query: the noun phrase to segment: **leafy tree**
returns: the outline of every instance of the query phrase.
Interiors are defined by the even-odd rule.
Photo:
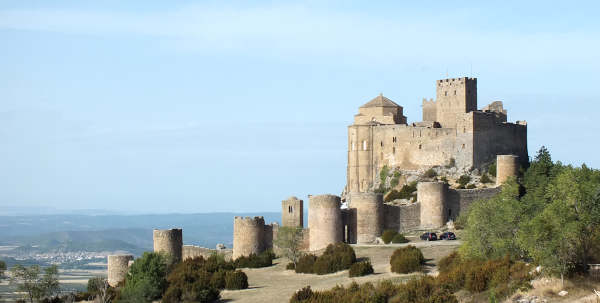
[[[546,193],[548,185],[552,180],[560,171],[563,166],[559,163],[555,164],[552,160],[548,149],[542,146],[535,156],[534,160],[530,165],[524,175],[523,181],[523,185],[526,191],[523,201],[526,207],[525,212],[531,217],[541,212],[546,205],[550,203],[549,198]]]
[[[29,301],[33,303],[36,300],[40,300],[44,298],[52,296],[57,293],[60,288],[58,277],[58,267],[55,265],[43,269],[44,274],[40,276],[42,270],[38,265],[34,265],[27,267],[16,264],[11,270],[11,283],[17,286],[17,291],[25,293]]]
[[[507,254],[514,255],[520,255],[520,249],[515,238],[518,232],[518,226],[521,219],[521,203],[518,199],[519,195],[519,186],[514,178],[510,178],[503,187],[501,192],[490,199],[476,202],[471,205],[466,216],[465,230],[463,237],[464,244],[460,248],[461,254],[468,257],[483,258],[498,258]]]
[[[150,302],[159,299],[167,287],[168,258],[165,254],[145,252],[142,256],[134,261],[130,268],[121,293],[121,302]]]
[[[302,255],[300,248],[303,240],[303,235],[302,228],[294,227],[280,227],[278,232],[277,237],[275,244],[289,260],[293,263],[295,268],[296,264],[298,260]]]

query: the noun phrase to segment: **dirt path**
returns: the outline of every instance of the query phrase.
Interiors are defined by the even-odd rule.
[[[299,289],[308,285],[314,290],[326,290],[338,285],[347,285],[354,281],[358,283],[371,282],[385,279],[399,281],[408,279],[415,274],[402,275],[390,272],[389,259],[394,250],[399,247],[409,245],[414,245],[421,249],[427,261],[426,272],[435,272],[435,265],[439,260],[453,251],[460,245],[460,241],[443,241],[429,242],[419,241],[415,243],[391,245],[353,246],[358,258],[369,257],[376,273],[363,277],[349,279],[347,270],[327,275],[297,274],[293,271],[284,269],[287,263],[286,259],[274,259],[275,265],[267,268],[253,269],[244,269],[250,284],[249,289],[236,291],[222,290],[222,302],[253,302],[257,303],[268,302],[288,302],[293,293]]]

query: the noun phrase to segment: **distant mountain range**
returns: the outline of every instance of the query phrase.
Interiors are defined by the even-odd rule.
[[[84,251],[110,251],[123,250],[138,254],[144,251],[152,250],[152,229],[183,228],[183,238],[184,244],[195,245],[213,248],[219,243],[223,243],[228,247],[232,247],[233,221],[234,216],[264,216],[267,223],[274,222],[280,222],[280,213],[272,212],[263,213],[215,213],[191,214],[137,215],[38,215],[16,216],[0,216],[0,229],[2,233],[0,240],[0,245],[7,246],[18,246],[23,252]]]

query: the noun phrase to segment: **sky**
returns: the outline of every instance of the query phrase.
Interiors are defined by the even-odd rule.
[[[409,122],[421,120],[421,98],[435,98],[435,80],[449,77],[477,77],[479,108],[495,100],[503,100],[510,121],[527,120],[530,157],[544,144],[556,159],[568,164],[600,167],[597,115],[600,111],[600,23],[598,2],[504,1],[500,4],[477,1],[376,1],[197,1],[114,1],[0,1],[0,207],[99,209],[138,213],[279,211],[281,200],[293,195],[307,200],[307,194],[341,193],[346,182],[346,132],[359,106],[381,93],[403,106]]]

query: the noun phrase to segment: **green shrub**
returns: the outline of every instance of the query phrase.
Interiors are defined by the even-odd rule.
[[[495,160],[494,163],[491,164],[488,168],[488,174],[490,174],[492,176],[496,177],[497,165]]]
[[[226,273],[225,280],[225,288],[231,290],[244,289],[248,288],[248,282],[247,275],[243,272],[241,270],[238,270],[234,271],[230,271]]]
[[[466,189],[475,189],[476,187],[476,185],[475,185],[471,183],[472,184],[468,184],[466,187]]]
[[[396,199],[412,199],[416,197],[416,193],[417,182],[411,182],[411,183],[404,185],[400,191],[394,190],[391,191],[386,197],[385,202],[389,202]]]
[[[442,176],[440,179],[440,181],[445,182],[443,183],[448,183],[448,180],[446,176]]]
[[[391,242],[396,244],[401,243],[407,243],[410,241],[402,234],[398,233],[392,238]]]
[[[421,270],[423,264],[425,260],[421,251],[414,246],[410,245],[409,246],[400,248],[395,251],[394,252],[390,260],[391,268],[393,272],[400,273],[408,273],[417,271]]]
[[[297,262],[295,270],[298,273],[315,273],[321,275],[335,272],[349,268],[352,264],[356,262],[356,256],[354,251],[351,246],[345,243],[329,244],[322,255],[318,257],[312,254],[308,254],[301,257]]]
[[[493,181],[489,178],[488,174],[485,173],[481,176],[480,181],[480,182],[485,184],[490,183]]]
[[[432,168],[431,168],[426,171],[425,171],[423,176],[427,178],[433,178],[437,176],[437,175],[436,171]]]
[[[296,263],[295,272],[298,273],[313,273],[313,270],[314,264],[317,258],[314,254],[307,254],[299,258],[298,262]]]
[[[471,177],[467,175],[461,175],[457,181],[457,182],[460,186],[464,188],[471,180]]]
[[[286,270],[295,270],[296,266],[293,262],[289,262],[286,266]]]
[[[373,273],[374,271],[370,261],[366,260],[366,261],[357,262],[351,265],[350,269],[349,270],[349,277],[355,277],[368,275]]]
[[[221,283],[215,276],[221,273],[214,273],[207,270],[212,264],[202,257],[196,257],[198,258],[188,259],[176,265],[167,278],[168,286],[162,298],[162,302],[171,303],[186,301],[187,302],[212,302],[219,298],[220,289],[214,286]]]
[[[396,230],[394,230],[388,229],[383,232],[381,238],[383,242],[387,244],[391,243],[392,239],[398,234]]]
[[[272,260],[276,258],[276,256],[272,250],[267,250],[257,255],[255,254],[251,254],[248,256],[241,256],[234,261],[236,268],[258,268],[267,267],[273,265]]]
[[[225,279],[226,273],[229,271],[222,270],[218,270],[212,274],[212,276],[210,280],[210,284],[213,288],[218,289],[224,289],[225,287]]]
[[[311,286],[307,286],[294,293],[294,294],[290,300],[290,303],[303,302],[310,300],[314,294],[310,287]]]

